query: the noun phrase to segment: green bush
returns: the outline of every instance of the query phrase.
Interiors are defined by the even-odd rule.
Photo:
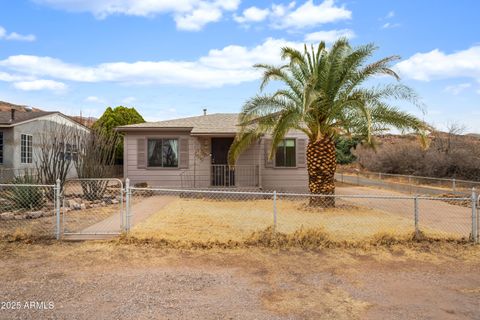
[[[361,140],[356,138],[338,137],[335,143],[336,147],[336,159],[338,164],[349,164],[355,161],[356,159],[355,155],[353,155],[351,151],[356,148],[356,147],[360,141]]]

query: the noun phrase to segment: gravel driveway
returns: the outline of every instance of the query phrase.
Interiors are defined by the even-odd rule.
[[[143,246],[129,246],[107,243],[86,242],[48,245],[34,245],[0,244],[0,296],[2,301],[42,301],[55,304],[53,310],[0,310],[0,319],[386,319],[479,319],[480,301],[480,253],[477,248],[448,245],[444,247],[393,247],[389,249],[373,248],[368,250],[352,249],[332,249],[314,252],[296,250],[282,251],[263,249],[177,251]]]

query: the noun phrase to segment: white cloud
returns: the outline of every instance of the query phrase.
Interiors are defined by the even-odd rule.
[[[232,45],[219,49],[210,50],[207,55],[191,61],[173,60],[125,62],[112,62],[104,63],[94,66],[82,66],[67,63],[55,58],[26,55],[11,56],[6,59],[0,61],[0,72],[4,71],[10,73],[15,72],[15,76],[24,76],[40,78],[52,78],[64,81],[88,82],[92,83],[101,82],[113,82],[125,84],[168,84],[201,87],[218,87],[229,84],[236,84],[256,80],[260,76],[259,71],[252,68],[254,63],[270,63],[275,64],[280,63],[280,48],[286,46],[291,46],[299,49],[303,48],[303,43],[291,42],[281,39],[275,39],[269,38],[261,44],[254,47],[248,47]]]
[[[274,4],[269,8],[262,9],[257,7],[251,7],[245,10],[242,16],[235,16],[234,19],[240,23],[259,22],[268,18],[271,22],[271,26],[278,29],[298,29],[309,28],[328,23],[351,19],[352,12],[347,9],[343,6],[336,6],[335,0],[325,0],[321,3],[317,5],[311,0],[307,0],[297,7],[297,3],[293,1],[287,4]]]
[[[274,26],[283,29],[289,28],[298,29],[312,27],[324,24],[338,21],[351,19],[352,13],[343,6],[340,7],[336,6],[334,0],[326,0],[316,6],[312,0],[307,0],[305,3],[295,9],[293,9],[291,4],[287,6],[276,6],[274,10]]]
[[[13,83],[14,87],[21,90],[28,91],[48,90],[57,91],[62,91],[66,89],[67,87],[64,83],[51,80],[47,80],[39,79],[41,80],[23,81]]]
[[[459,94],[463,91],[471,87],[471,83],[460,83],[462,84],[450,85],[445,87],[445,91],[454,95],[458,95]]]
[[[30,80],[34,80],[34,78],[30,76],[24,76],[16,74],[15,75],[5,72],[1,72],[0,70],[0,81],[8,82],[23,81]]]
[[[383,18],[386,19],[390,19],[394,17],[395,17],[395,12],[393,11],[389,11],[385,17]]]
[[[265,20],[270,13],[270,11],[268,8],[264,9],[261,9],[253,6],[248,8],[244,10],[242,15],[240,16],[234,16],[234,20],[240,23],[257,22],[259,22]]]
[[[394,23],[386,22],[388,23],[383,24],[381,28],[384,29],[391,29],[396,28],[402,26],[398,23]]]
[[[198,31],[202,29],[205,25],[211,22],[216,22],[220,20],[222,16],[222,10],[217,6],[213,4],[207,3],[202,3],[199,7],[189,12],[184,14],[180,14],[175,17],[175,20],[178,28],[182,30],[194,31]]]
[[[34,0],[38,3],[59,9],[75,12],[89,12],[99,19],[104,19],[111,15],[117,15],[142,16],[147,17],[162,14],[171,14],[174,18],[178,29],[184,30],[195,31],[199,30],[207,23],[219,21],[222,16],[224,11],[233,11],[237,9],[241,0],[134,0]]]
[[[438,79],[461,78],[473,78],[480,82],[480,46],[474,46],[468,49],[449,54],[444,53],[438,49],[425,53],[417,53],[407,59],[396,64],[395,69],[403,76],[417,80],[424,81],[428,81]]]
[[[132,96],[128,96],[130,97],[127,97],[123,99],[122,98],[122,103],[125,104],[131,104],[136,101],[136,98]]]
[[[85,98],[85,102],[94,103],[104,103],[105,101],[103,99],[96,96],[87,96],[89,97]]]
[[[324,41],[327,43],[332,43],[336,41],[337,39],[345,37],[346,38],[351,39],[355,37],[355,34],[353,30],[349,29],[343,29],[339,30],[319,31],[305,35],[305,41],[308,42],[317,42]]]
[[[35,35],[31,34],[27,35],[23,35],[16,32],[14,32],[8,33],[5,28],[4,28],[0,26],[0,40],[21,41],[31,42],[36,40],[36,39]]]

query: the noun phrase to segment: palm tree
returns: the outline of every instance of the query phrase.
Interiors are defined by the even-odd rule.
[[[278,66],[260,64],[253,66],[264,71],[260,88],[261,92],[272,79],[282,82],[285,86],[272,93],[261,93],[248,100],[243,107],[239,117],[241,129],[230,149],[229,162],[234,164],[239,155],[253,142],[266,134],[270,134],[272,138],[272,147],[269,154],[270,159],[275,153],[276,147],[290,130],[300,130],[308,136],[308,141],[306,157],[309,180],[309,189],[312,194],[333,195],[335,190],[334,177],[336,166],[335,139],[339,136],[360,137],[365,143],[373,144],[373,135],[394,128],[404,131],[411,130],[417,133],[425,133],[429,127],[422,121],[416,117],[400,110],[390,103],[395,100],[404,100],[421,107],[418,96],[413,90],[399,82],[399,77],[391,68],[391,63],[400,57],[390,56],[371,63],[366,63],[377,48],[372,44],[352,48],[346,39],[339,39],[328,50],[323,42],[307,51],[306,44],[303,52],[289,47],[281,48],[282,59],[287,61],[284,65]],[[378,85],[366,85],[367,81],[381,76],[393,77],[398,82]],[[311,197],[320,200],[316,202],[326,206],[334,205],[333,198]]]

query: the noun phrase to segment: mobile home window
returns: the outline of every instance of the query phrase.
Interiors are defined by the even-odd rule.
[[[3,132],[0,131],[0,164],[3,164],[3,151],[4,147]]]
[[[32,135],[25,134],[21,134],[21,163],[25,164],[28,163],[32,163]]]
[[[284,139],[277,145],[275,157],[275,167],[296,167],[296,150],[295,139]]]
[[[148,167],[178,167],[178,139],[148,139]]]

